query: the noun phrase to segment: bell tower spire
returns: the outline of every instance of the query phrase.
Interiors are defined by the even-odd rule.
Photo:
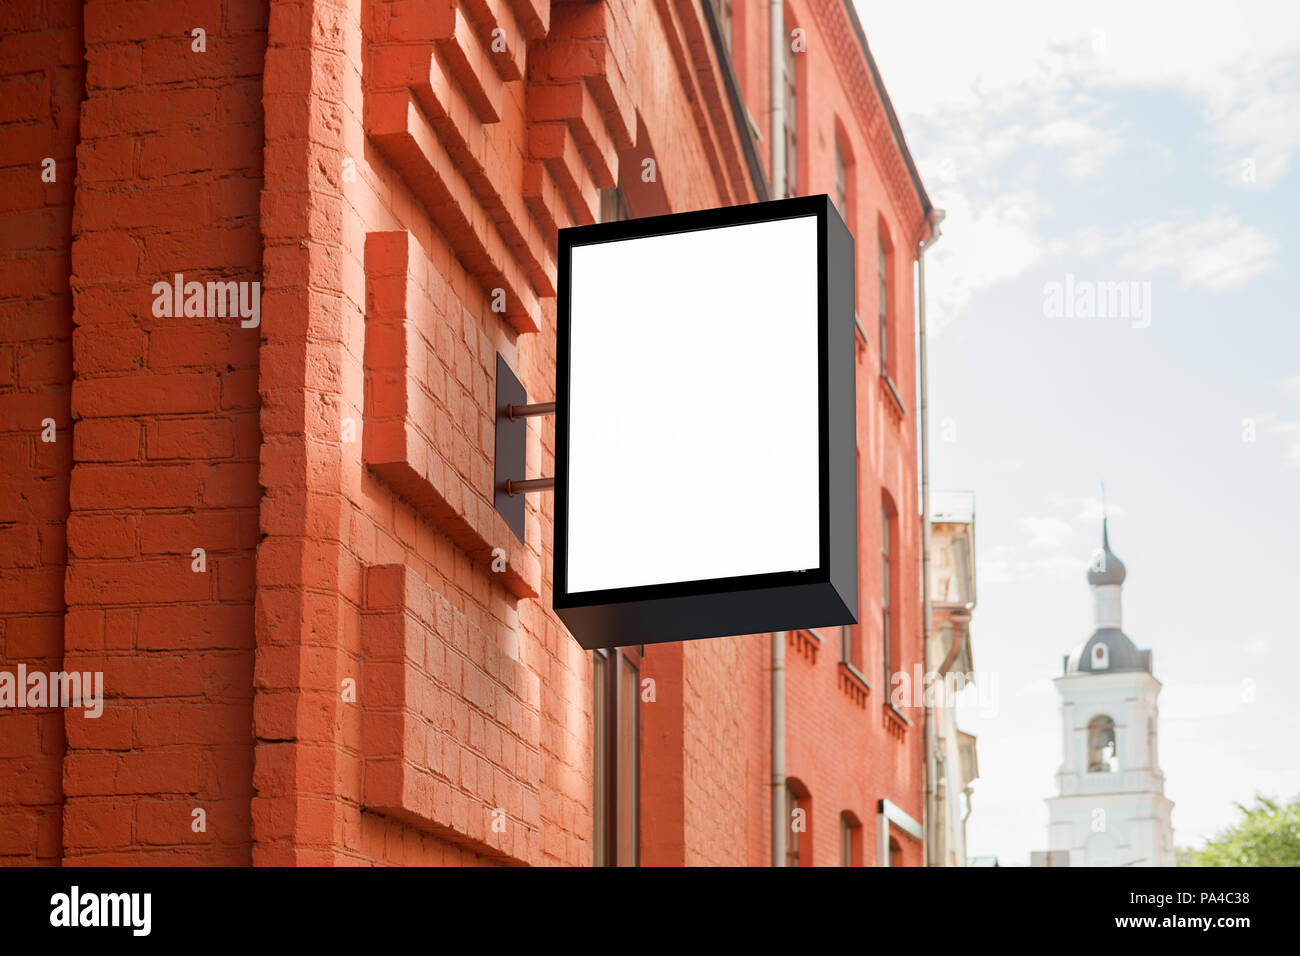
[[[1121,630],[1120,597],[1127,570],[1110,548],[1104,486],[1102,545],[1088,568],[1087,579],[1094,598],[1095,630],[1065,658],[1063,673],[1054,681],[1061,699],[1063,760],[1057,773],[1057,794],[1049,799],[1049,853],[1042,858],[1068,861],[1069,866],[1172,866],[1175,862],[1171,816],[1173,804],[1166,796],[1158,752],[1158,698],[1161,685],[1152,672],[1152,652],[1141,649]]]
[[[1096,628],[1122,628],[1122,613],[1121,594],[1126,575],[1126,569],[1123,563],[1110,549],[1108,531],[1108,517],[1106,513],[1104,482],[1102,486],[1103,507],[1102,549],[1095,554],[1087,574],[1087,579],[1092,591],[1094,603],[1094,623]]]
[[[1103,519],[1103,550],[1109,551],[1108,536],[1108,518],[1106,498],[1105,483],[1103,479],[1101,482],[1101,495]]]

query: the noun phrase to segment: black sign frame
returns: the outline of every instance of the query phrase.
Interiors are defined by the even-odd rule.
[[[855,282],[853,237],[828,196],[821,195],[560,229],[558,246],[555,516],[553,551],[553,608],[582,647],[590,649],[856,624],[858,619]],[[584,245],[804,217],[816,217],[818,289],[819,568],[644,585],[571,593],[567,586],[571,346],[571,268],[573,248]],[[763,475],[736,474],[736,481],[763,481]],[[629,477],[653,486],[652,473]],[[636,507],[636,492],[630,490],[626,499],[628,508]],[[630,411],[627,428],[636,429],[635,417]],[[737,407],[743,407],[745,396],[736,395]],[[656,414],[652,406],[636,414]]]

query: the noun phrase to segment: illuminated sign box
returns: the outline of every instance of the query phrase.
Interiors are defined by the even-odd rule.
[[[559,230],[559,259],[553,607],[583,648],[630,645],[857,623],[854,239],[826,195]]]

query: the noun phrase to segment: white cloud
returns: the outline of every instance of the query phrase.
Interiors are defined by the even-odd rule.
[[[1243,684],[1239,681],[1204,682],[1180,680],[1169,682],[1162,692],[1161,706],[1163,722],[1162,729],[1167,737],[1187,739],[1192,734],[1178,734],[1171,729],[1181,719],[1200,726],[1211,720],[1243,712],[1250,706],[1243,697]]]
[[[1271,413],[1258,416],[1258,426],[1266,434],[1278,437],[1282,444],[1282,457],[1281,464],[1284,469],[1300,469],[1300,422],[1281,418]]]
[[[1228,154],[1224,170],[1229,181],[1244,187],[1256,182],[1268,186],[1280,181],[1289,166],[1293,155],[1300,150],[1300,123],[1292,121],[1278,121],[1279,117],[1300,117],[1300,92],[1296,89],[1279,89],[1266,86],[1253,89],[1243,83],[1244,95],[1208,106],[1207,111],[1219,143]]]
[[[1144,273],[1163,268],[1174,268],[1185,283],[1217,291],[1239,285],[1272,268],[1278,247],[1275,241],[1255,228],[1241,223],[1234,217],[1220,216],[1199,222],[1182,225],[1167,221],[1144,224],[1129,230],[1121,242],[1127,247],[1120,264]]]
[[[1166,268],[1176,271],[1183,283],[1216,291],[1235,287],[1275,266],[1279,246],[1276,241],[1256,228],[1242,223],[1234,216],[1220,214],[1195,222],[1172,220],[1134,222],[1108,234],[1094,227],[1080,230],[1063,250],[1089,257],[1118,253],[1120,267],[1142,275]]]
[[[959,0],[938,0],[920,7],[903,4],[869,4],[859,0],[859,13],[901,119],[979,114],[989,119],[1019,106],[1038,105],[1040,123],[1077,120],[1078,92],[1101,93],[1124,89],[1182,92],[1200,103],[1209,139],[1222,151],[1222,160],[1235,159],[1234,174],[1240,180],[1240,158],[1254,157],[1260,185],[1276,183],[1300,147],[1300,124],[1281,119],[1300,114],[1300,5],[1286,0],[1247,0],[1228,6],[1213,0],[1102,0],[1089,4],[1085,16],[1076,5],[1042,3],[1037,0],[1006,0],[998,6],[996,23],[990,24],[988,7]],[[1045,104],[1059,113],[1041,116]]]
[[[1024,549],[1002,544],[981,552],[979,559],[979,572],[981,583],[987,585],[1021,585],[1043,580],[1066,581],[1074,580],[1087,569],[1087,563],[1062,550],[1042,552],[1033,556],[1025,556]]]
[[[1122,506],[1108,500],[1104,502],[1100,497],[1054,495],[1048,499],[1053,507],[1073,513],[1072,521],[1078,523],[1099,524],[1105,515],[1113,518],[1125,514]]]
[[[1023,516],[1017,519],[1017,527],[1027,536],[1027,547],[1055,550],[1062,548],[1073,533],[1073,528],[1070,523],[1054,516]]]
[[[1284,444],[1283,459],[1283,467],[1287,469],[1300,469],[1300,422],[1283,421],[1276,423],[1273,427],[1274,433],[1282,436]]]
[[[1119,129],[1103,129],[1088,120],[1073,118],[1058,118],[1049,121],[1029,134],[1030,141],[1067,154],[1063,168],[1066,178],[1076,181],[1089,178],[1101,172],[1108,162],[1122,150],[1123,138]]]
[[[1243,187],[1242,161],[1253,162],[1256,189],[1277,183],[1300,148],[1300,124],[1284,119],[1300,114],[1300,3],[1243,2],[1228,8],[1211,0],[1162,0],[1136,4],[1128,0],[1101,0],[1085,7],[1028,0],[1006,0],[990,24],[988,7],[959,0],[942,0],[924,5],[859,3],[859,14],[933,201],[948,212],[943,241],[933,248],[927,273],[934,334],[941,334],[980,291],[1022,276],[1045,255],[1071,249],[1070,239],[1043,234],[1052,206],[1036,192],[1044,150],[1069,183],[1096,177],[1110,167],[1134,136],[1131,126],[1112,117],[1117,92],[1164,92],[1182,95],[1199,108],[1204,124],[1201,167]],[[1139,271],[1174,268],[1185,283],[1213,290],[1233,287],[1272,267],[1277,245],[1260,231],[1225,215],[1200,222],[1137,222],[1118,237],[1123,267]],[[1162,142],[1142,140],[1143,151],[1173,160],[1176,154]]]
[[[956,192],[940,195],[948,214],[943,230],[943,238],[927,256],[927,291],[930,298],[931,332],[937,334],[960,315],[976,293],[1023,274],[1040,259],[1044,250],[1036,225],[1049,211],[1045,203],[1028,190],[999,195],[987,200],[973,202],[964,194]]]

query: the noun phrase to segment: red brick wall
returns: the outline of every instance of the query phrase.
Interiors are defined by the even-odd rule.
[[[0,16],[0,288],[0,511],[0,660],[11,671],[20,663],[43,672],[61,669],[63,642],[65,539],[72,442],[69,388],[72,378],[72,298],[68,285],[79,103],[83,73],[80,4],[64,3],[6,5]],[[58,863],[61,852],[63,716],[59,710],[0,710],[0,862]],[[54,159],[53,182],[42,181],[45,158]],[[45,420],[53,420],[54,433],[46,432]]]
[[[622,184],[636,216],[757,199],[701,6],[687,2],[500,0],[183,0],[167,5],[97,1],[6,22],[0,100],[4,107],[4,329],[0,337],[0,438],[9,457],[0,530],[1,662],[104,671],[105,713],[0,711],[0,858],[24,862],[586,864],[592,858],[592,664],[549,611],[552,502],[532,495],[521,544],[491,504],[495,355],[503,354],[537,401],[553,397],[555,228],[595,219],[600,188]],[[657,692],[643,707],[643,862],[764,865],[770,857],[769,638],[755,637],[648,648],[642,668]],[[874,230],[884,220],[897,247],[898,392],[912,395],[910,253],[920,232],[920,209],[839,2],[811,0],[794,11],[808,33],[801,192],[829,192],[837,122],[856,157],[859,313],[874,317]],[[874,861],[874,802],[883,796],[920,816],[920,737],[881,708],[884,689],[846,690],[832,646],[807,661],[790,638],[788,767],[813,793],[816,862],[837,863],[837,814],[851,808],[866,824],[867,863]],[[914,413],[892,405],[868,341],[859,382],[866,659],[879,654],[878,503],[884,488],[900,508],[900,664],[919,655]],[[191,280],[261,281],[261,325],[244,329],[236,317],[154,315],[152,284],[178,273]],[[752,117],[766,117],[766,23],[738,3],[735,61]],[[553,423],[529,422],[528,474],[553,473]],[[37,187],[40,155],[61,157],[58,184]],[[60,441],[41,444],[39,420],[54,417]],[[193,28],[206,29],[206,52],[191,49]],[[206,570],[192,571],[192,549],[205,549]],[[641,181],[643,159],[655,159],[655,181]]]
[[[182,273],[188,281],[260,279],[258,201],[262,172],[261,64],[265,45],[265,11],[246,3],[192,1],[165,5],[89,2],[84,11],[86,74],[79,141],[71,284],[75,298],[72,389],[73,437],[66,602],[65,667],[104,673],[107,700],[100,720],[66,712],[64,855],[66,862],[248,863],[250,857],[253,555],[257,540],[258,330],[241,328],[238,319],[155,315],[153,284]],[[206,30],[206,51],[195,50],[195,28]],[[203,549],[206,570],[196,571],[193,549]],[[194,830],[196,808],[206,814],[206,830]]]
[[[759,637],[735,637],[686,645],[686,692],[684,699],[686,789],[685,839],[688,849],[686,864],[743,866],[766,865],[770,859],[770,673],[766,666],[770,658],[770,639]]]

